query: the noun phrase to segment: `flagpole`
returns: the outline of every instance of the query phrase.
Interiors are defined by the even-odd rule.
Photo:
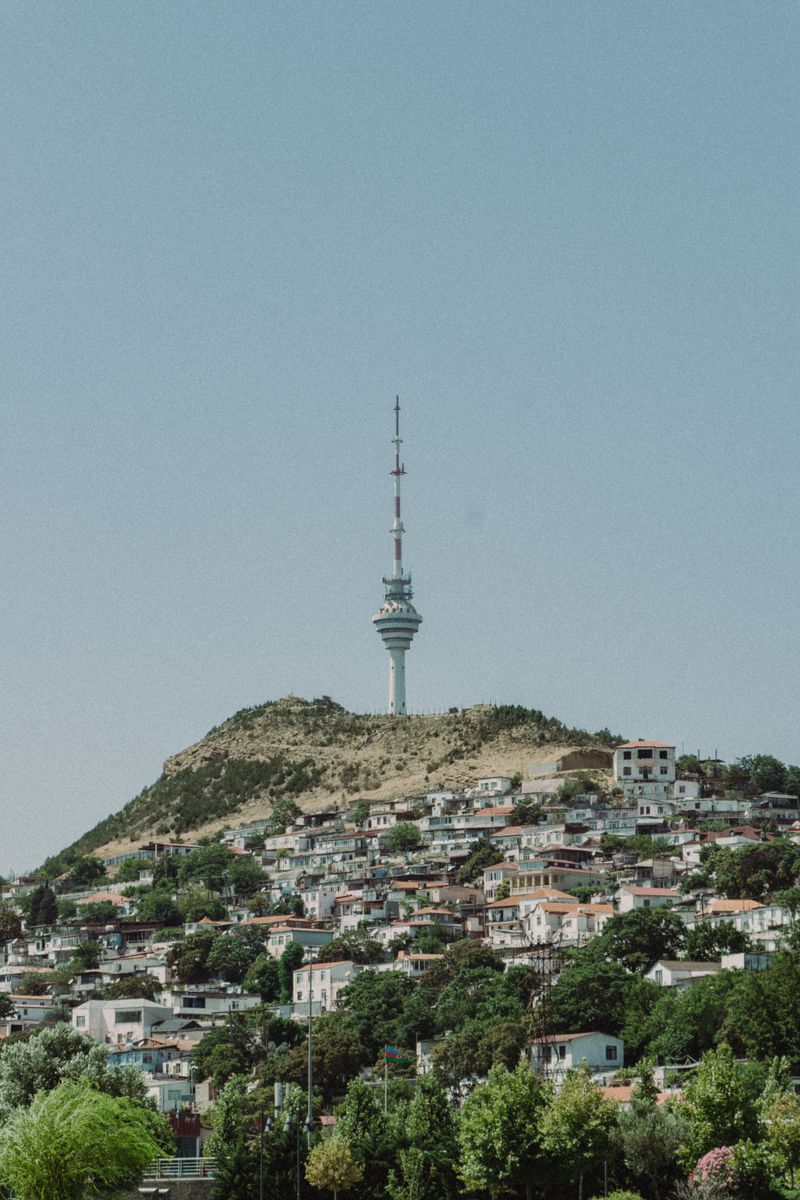
[[[388,1058],[385,1053],[384,1058],[384,1115],[388,1114]]]

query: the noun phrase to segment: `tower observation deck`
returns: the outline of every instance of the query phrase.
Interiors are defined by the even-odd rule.
[[[402,559],[402,538],[404,529],[401,518],[400,481],[406,470],[400,459],[399,409],[399,396],[395,405],[395,435],[392,440],[395,446],[395,463],[393,471],[394,519],[391,531],[393,543],[392,570],[389,577],[384,577],[385,600],[372,619],[390,655],[389,674],[389,714],[400,715],[406,714],[405,655],[423,619],[412,604],[411,576],[404,571]]]

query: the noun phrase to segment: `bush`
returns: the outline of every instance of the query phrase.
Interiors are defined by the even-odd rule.
[[[592,1197],[591,1200],[644,1200],[640,1193],[627,1190],[621,1189],[609,1192],[606,1198],[598,1196]]]

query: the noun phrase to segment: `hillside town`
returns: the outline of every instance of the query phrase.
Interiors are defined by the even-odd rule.
[[[280,1090],[306,1088],[307,1131],[335,1123],[337,1107],[353,1078],[389,1093],[388,1051],[403,1065],[391,1087],[432,1076],[458,1107],[485,1084],[495,1067],[525,1063],[557,1093],[579,1068],[609,1104],[630,1109],[635,1071],[646,1062],[661,1103],[677,1096],[717,1037],[696,1023],[682,1040],[672,1030],[682,1011],[674,998],[699,997],[722,980],[769,978],[789,949],[795,962],[795,916],[800,903],[800,800],[793,769],[763,755],[733,765],[683,755],[666,742],[638,740],[608,749],[578,749],[531,769],[528,778],[477,778],[471,786],[369,803],[360,798],[310,814],[280,800],[268,815],[197,842],[149,840],[123,856],[79,858],[57,878],[27,877],[5,882],[0,929],[0,1033],[6,1045],[56,1033],[66,1026],[104,1049],[109,1065],[135,1070],[151,1103],[171,1121],[179,1158],[201,1163],[221,1097],[232,1080]],[[507,981],[503,1003],[486,1018],[451,990],[460,978],[481,991]],[[776,1035],[754,1055],[746,1053],[747,1030],[738,1026],[738,1057],[780,1057],[800,1076],[800,1052]],[[343,1046],[328,1046],[340,1018],[362,1020],[368,1011],[370,1030]],[[641,983],[649,987],[647,1003],[632,994]]]

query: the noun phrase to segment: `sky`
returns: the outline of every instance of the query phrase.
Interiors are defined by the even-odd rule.
[[[64,846],[159,776],[162,762],[238,709],[289,694],[331,697],[357,712],[386,709],[388,657],[371,623],[390,559],[392,402],[402,397],[405,551],[423,624],[406,660],[410,712],[487,702],[527,704],[577,726],[663,740],[729,758],[760,752],[799,762],[798,508],[800,8],[793,2],[469,2],[329,0],[197,3],[6,0],[0,11],[0,353],[4,377],[0,447],[0,749],[0,872],[27,870]]]

